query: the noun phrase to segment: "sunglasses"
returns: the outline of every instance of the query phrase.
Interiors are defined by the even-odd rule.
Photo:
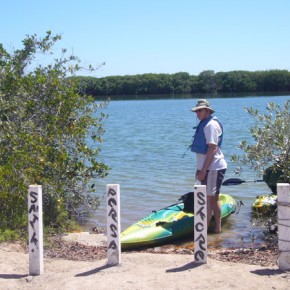
[[[204,109],[199,109],[195,111],[197,112],[196,113],[202,112]]]

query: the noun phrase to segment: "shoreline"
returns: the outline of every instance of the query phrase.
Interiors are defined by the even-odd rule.
[[[172,245],[163,246],[140,251],[121,252],[121,266],[107,267],[107,257],[106,236],[102,234],[74,233],[59,237],[54,237],[49,248],[44,248],[44,273],[39,276],[28,276],[28,258],[27,247],[20,243],[0,243],[0,289],[74,289],[90,289],[94,288],[103,289],[210,289],[225,289],[229,288],[246,289],[263,286],[263,289],[288,289],[290,281],[290,271],[286,272],[280,271],[274,258],[279,258],[275,248],[269,246],[259,249],[209,249],[208,254],[208,264],[198,265],[194,263],[193,249],[177,248]]]

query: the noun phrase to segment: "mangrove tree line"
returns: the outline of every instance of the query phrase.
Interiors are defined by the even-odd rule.
[[[100,78],[85,76],[80,76],[76,77],[80,82],[81,93],[89,94],[95,97],[100,96],[131,95],[170,94],[185,94],[208,93],[232,93],[265,92],[290,91],[290,72],[286,70],[279,70],[257,71],[253,72],[247,71],[216,72],[209,70],[203,72],[196,76],[185,72],[180,72],[173,74],[147,74],[120,76],[112,76]]]

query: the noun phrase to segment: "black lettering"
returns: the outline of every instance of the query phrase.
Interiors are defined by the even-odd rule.
[[[118,238],[118,214],[116,206],[118,205],[118,202],[115,196],[117,195],[117,192],[112,188],[110,188],[109,187],[107,195],[108,194],[107,206],[111,208],[109,209],[108,213],[108,217],[111,217],[113,223],[109,224],[109,229],[108,236],[112,237],[112,239],[109,243],[108,246],[108,250],[110,249],[115,251],[119,248],[118,247],[116,239]],[[116,255],[116,253],[113,253],[113,255]]]
[[[37,217],[34,213],[33,216],[33,220],[32,221],[30,220],[29,222],[34,231],[35,231],[34,226],[35,223],[38,219],[38,215]]]
[[[201,233],[198,237],[198,238],[195,239],[195,242],[198,242],[200,249],[203,249],[201,250],[206,251],[206,248],[204,247],[205,243],[205,239],[203,235]]]
[[[33,212],[38,212],[39,208],[39,207],[34,204],[31,204],[30,209],[29,207],[29,212],[30,214],[33,210]]]
[[[31,202],[32,203],[36,203],[38,199],[37,200],[38,194],[39,193],[31,191],[30,194],[31,199],[32,197]]]
[[[117,223],[117,213],[115,209],[113,208],[112,207],[108,215],[109,216],[111,216],[113,220]]]
[[[117,226],[113,224],[112,225],[111,223],[110,228],[112,232],[111,236],[115,238],[117,237],[117,232],[116,234],[117,228]]]
[[[197,192],[198,202],[199,205],[205,205],[205,195],[201,192]]]
[[[108,205],[111,207],[114,207],[112,206],[117,205],[117,203],[115,199],[114,198],[110,198],[108,201]]]
[[[203,221],[204,221],[204,220],[206,216],[204,212],[205,208],[203,206],[201,207],[200,208],[197,212],[196,215],[198,216],[199,215]]]
[[[108,192],[108,196],[112,195],[113,196],[117,195],[116,194],[116,192],[113,188],[109,188]]]
[[[204,224],[200,222],[199,222],[195,224],[195,230],[198,232],[202,232],[204,229]]]
[[[38,241],[36,237],[36,233],[34,232],[32,237],[31,238],[30,243],[34,243],[37,248],[39,247],[37,245]]]
[[[111,241],[108,247],[110,249],[116,250],[117,248],[117,246],[114,240],[112,241]]]
[[[204,252],[202,251],[199,251],[195,252],[194,257],[196,262],[197,261],[204,260]]]

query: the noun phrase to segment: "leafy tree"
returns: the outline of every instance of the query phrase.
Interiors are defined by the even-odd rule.
[[[107,103],[97,103],[88,95],[79,93],[79,85],[74,78],[67,78],[67,74],[73,74],[81,69],[79,60],[74,56],[66,56],[66,50],[62,50],[62,55],[47,66],[35,65],[38,54],[42,57],[51,53],[56,42],[62,38],[57,35],[53,37],[49,30],[44,38],[39,38],[35,35],[27,36],[23,41],[23,48],[10,53],[0,44],[0,192],[0,236],[5,229],[20,230],[27,227],[27,193],[29,184],[41,184],[43,188],[43,198],[44,222],[45,226],[56,227],[67,226],[71,217],[80,206],[86,206],[97,207],[99,201],[94,189],[98,178],[106,177],[109,168],[104,164],[97,161],[99,150],[98,144],[102,141],[103,128],[102,121],[106,116],[101,110]]]
[[[232,72],[223,73],[221,72],[216,74],[217,81],[219,85],[217,90],[224,92],[255,92],[256,90],[256,85],[255,80],[253,77],[253,73],[245,71],[230,71]]]
[[[269,167],[274,174],[278,175],[277,180],[280,182],[290,183],[290,114],[289,110],[290,104],[290,100],[288,100],[281,106],[272,102],[267,105],[268,113],[260,114],[257,110],[250,107],[245,109],[256,121],[255,125],[250,128],[250,131],[256,143],[250,146],[244,139],[240,144],[240,148],[246,153],[242,156],[233,155],[231,159],[235,162],[240,162],[244,164],[249,164],[259,173],[268,174]]]
[[[289,72],[285,70],[270,70],[272,71],[268,71],[265,75],[264,84],[264,90],[267,91],[286,91],[290,89],[290,85]]]
[[[217,88],[217,86],[215,74],[213,70],[202,71],[198,76],[198,79],[200,92],[204,92],[208,93],[212,92],[216,92]]]

